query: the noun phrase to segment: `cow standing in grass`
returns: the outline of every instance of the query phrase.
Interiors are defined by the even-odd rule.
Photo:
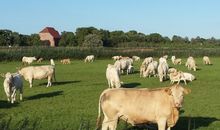
[[[174,85],[174,86],[149,90],[150,89],[126,89],[128,88],[110,89],[104,90],[101,95],[99,101],[98,113],[97,124],[97,128],[101,127],[100,126],[101,120],[101,112],[103,112],[104,118],[102,125],[102,130],[116,130],[117,125],[119,118],[129,123],[133,126],[141,124],[153,123],[157,123],[159,130],[165,130],[167,126],[169,130],[172,127],[177,123],[179,116],[179,110],[182,106],[184,94],[188,94],[190,91],[190,89],[184,88],[179,85]]]
[[[56,79],[55,78],[55,65],[53,60],[51,58],[51,65],[35,66],[31,66],[23,68],[19,70],[18,71],[19,74],[23,76],[26,81],[29,81],[30,87],[30,89],[33,85],[31,84],[33,84],[33,80],[36,79],[43,79],[47,78],[48,80],[48,82],[47,87],[52,86],[52,78]]]
[[[18,91],[19,89],[20,95],[20,100],[22,100],[23,90],[23,82],[20,75],[18,73],[14,73],[12,74],[9,72],[7,72],[4,77],[5,77],[4,83],[3,84],[5,93],[7,97],[7,99],[10,103],[11,100],[11,103],[14,103],[16,99],[16,91]]]

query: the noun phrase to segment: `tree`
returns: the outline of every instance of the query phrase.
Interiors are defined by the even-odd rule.
[[[146,36],[146,41],[149,42],[156,43],[160,43],[164,42],[164,40],[162,36],[158,33],[153,33],[151,34]]]
[[[102,43],[101,37],[96,34],[90,34],[86,36],[84,41],[82,45],[82,46],[87,47],[102,47],[103,45],[103,41]]]
[[[174,35],[172,38],[172,43],[185,43],[185,39],[180,36]]]
[[[122,31],[114,31],[110,33],[110,42],[111,42],[110,46],[114,46],[114,47],[118,46],[119,43],[127,42],[128,40],[128,36],[126,36],[126,34]]]
[[[59,42],[59,45],[62,46],[77,46],[78,45],[77,42],[75,35],[73,32],[67,32],[65,31],[61,33],[61,38]]]
[[[83,41],[84,43],[84,39],[88,34],[92,34],[97,31],[97,29],[93,27],[85,27],[81,28],[77,28],[76,33],[76,37],[78,45],[82,45]]]
[[[42,41],[41,43],[40,38],[38,34],[32,34],[29,36],[29,40],[28,45],[33,46],[37,46],[42,45]]]

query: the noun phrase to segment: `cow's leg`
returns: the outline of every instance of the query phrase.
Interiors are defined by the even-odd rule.
[[[109,123],[109,130],[116,130],[117,126],[117,120],[117,119],[110,122]]]
[[[32,88],[33,80],[31,79],[29,79],[30,88]]]
[[[167,130],[171,130],[171,127],[168,127]]]
[[[109,88],[111,88],[111,83],[109,79],[108,80],[107,79]]]
[[[24,100],[23,99],[23,90],[24,89],[20,88],[20,101]]]
[[[184,80],[185,85],[187,85],[187,83],[185,79]]]
[[[49,75],[48,77],[48,82],[47,87],[51,86],[52,85],[51,80],[52,79]]]
[[[16,89],[14,89],[11,96],[11,104],[12,102],[13,104],[16,99]]]
[[[104,119],[102,123],[102,130],[108,130],[109,126],[108,122],[109,122],[108,118],[105,116],[104,115]]]
[[[157,122],[158,126],[158,130],[165,130],[166,126],[166,119],[161,119]]]

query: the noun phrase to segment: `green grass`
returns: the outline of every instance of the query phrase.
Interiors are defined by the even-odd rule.
[[[81,60],[76,60],[72,59],[72,63],[69,65],[63,65],[56,61],[56,76],[57,82],[52,87],[46,88],[46,84],[47,80],[34,80],[33,88],[29,88],[27,81],[24,81],[24,101],[18,101],[14,104],[11,104],[6,101],[6,97],[2,85],[2,89],[0,89],[0,130],[48,130],[77,130],[81,129],[89,130],[93,130],[95,127],[98,110],[98,101],[100,93],[105,89],[108,88],[105,73],[106,67],[108,63],[113,63],[113,60],[97,60],[93,63],[85,63]],[[220,68],[219,69],[220,63],[219,58],[214,57],[210,58],[214,65],[207,66],[203,65],[201,57],[196,59],[200,70],[195,72],[191,71],[188,71],[184,65],[176,65],[178,69],[192,73],[198,78],[186,86],[192,89],[192,93],[185,97],[184,106],[181,110],[180,119],[173,130],[187,130],[190,126],[190,130],[194,129],[199,130],[216,130],[220,129],[220,80],[219,76]],[[122,75],[121,79],[125,84],[126,87],[149,88],[161,87],[169,85],[169,81],[167,81],[160,83],[158,78],[140,78],[138,73],[141,62],[134,62],[136,73],[129,75]],[[19,62],[0,62],[0,73],[11,72],[15,72],[17,67],[22,64]],[[118,127],[119,130],[125,129],[126,124],[120,120]],[[0,78],[0,83],[3,83],[4,78]],[[45,61],[40,64],[48,64],[50,63]],[[128,128],[135,129],[129,125]],[[37,62],[33,65],[39,65]],[[185,64],[186,59],[183,59]]]

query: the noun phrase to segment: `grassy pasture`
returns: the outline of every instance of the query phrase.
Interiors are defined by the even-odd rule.
[[[113,60],[97,60],[93,63],[85,63],[81,60],[74,60],[73,58],[71,65],[63,65],[56,61],[56,76],[57,82],[54,83],[52,87],[46,88],[46,84],[47,80],[34,80],[33,88],[29,88],[28,82],[24,80],[24,101],[19,101],[14,104],[11,104],[6,101],[6,97],[2,85],[2,89],[0,89],[0,130],[59,130],[93,130],[95,127],[98,109],[98,101],[100,93],[107,87],[107,81],[105,77],[105,71],[108,63],[113,63]],[[193,71],[188,71],[184,65],[179,65],[175,66],[178,69],[192,73],[198,78],[186,86],[192,89],[192,93],[186,96],[179,120],[175,127],[171,130],[190,130],[194,129],[199,130],[220,130],[220,80],[219,76],[220,68],[220,62],[218,57],[212,57],[211,60],[214,65],[206,66],[202,64],[202,58],[196,58],[200,70],[195,72]],[[137,87],[138,88],[151,88],[167,86],[169,85],[169,81],[167,81],[160,83],[158,78],[150,77],[152,78],[139,78],[139,67],[142,62],[134,62],[135,69],[135,73],[130,75],[122,75],[121,79],[125,84],[122,86],[129,88]],[[22,64],[19,62],[0,62],[0,73],[4,73],[8,71],[15,72],[17,67]],[[142,130],[142,128],[134,128],[129,125],[128,126],[121,120],[117,128],[120,130],[125,129],[134,130],[132,129]],[[49,61],[45,61],[40,64],[49,64]],[[3,78],[0,78],[0,83],[3,83]],[[38,63],[34,63],[34,65],[41,65]],[[170,66],[173,66],[170,61],[169,62]],[[183,59],[184,63],[187,59]]]

